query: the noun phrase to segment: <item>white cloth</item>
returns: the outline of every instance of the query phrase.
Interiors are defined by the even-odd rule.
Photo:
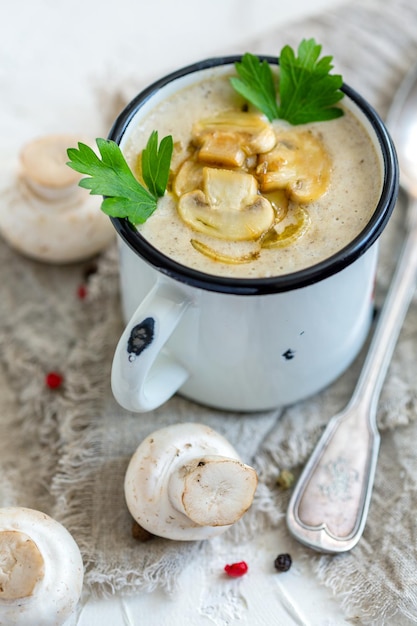
[[[283,467],[298,472],[309,456],[328,419],[346,403],[354,387],[363,355],[334,385],[312,399],[285,409],[255,415],[225,414],[196,405],[177,396],[153,413],[140,416],[125,412],[113,400],[109,387],[109,371],[113,351],[123,326],[119,305],[117,256],[115,246],[97,260],[97,272],[89,273],[89,262],[64,267],[44,266],[23,258],[0,241],[0,280],[3,288],[0,303],[0,435],[0,505],[23,505],[43,510],[62,522],[71,532],[82,550],[86,571],[86,588],[99,595],[151,590],[158,586],[171,590],[184,564],[210,548],[210,543],[179,543],[158,539],[140,544],[131,537],[131,520],[124,503],[122,484],[128,460],[141,439],[154,429],[178,421],[202,421],[223,433],[236,447],[244,460],[259,469],[260,483],[253,507],[243,520],[221,538],[224,543],[242,541],[256,533],[283,523],[289,492],[278,489],[275,478]],[[350,553],[338,556],[320,556],[305,549],[305,557],[314,561],[319,579],[339,594],[347,617],[357,616],[362,624],[394,623],[397,614],[417,624],[417,594],[414,574],[417,564],[414,512],[417,498],[417,460],[414,443],[417,439],[417,394],[416,390],[417,308],[412,303],[383,391],[378,414],[382,443],[369,517],[361,543]],[[275,54],[286,42],[296,46],[302,37],[314,36],[335,59],[335,68],[385,116],[390,100],[407,69],[417,57],[417,6],[413,0],[371,0],[351,4],[276,32],[271,32],[246,47],[253,52]],[[377,298],[380,303],[397,255],[401,234],[403,206],[399,206],[382,242]],[[62,371],[65,380],[61,389],[49,390],[43,382],[46,371]],[[107,97],[109,109],[117,90],[122,99],[128,88],[123,82],[110,94],[104,84],[100,87],[101,101]],[[81,301],[76,294],[79,283],[87,283],[87,297]],[[295,541],[288,535],[288,553]]]

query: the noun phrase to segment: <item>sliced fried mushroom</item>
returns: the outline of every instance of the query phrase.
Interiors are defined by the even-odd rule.
[[[274,210],[275,214],[275,223],[279,223],[287,216],[289,208],[289,199],[286,190],[280,189],[267,193],[263,194],[266,198],[271,204]]]
[[[307,210],[301,206],[296,206],[291,213],[290,220],[282,224],[279,222],[272,227],[263,237],[261,241],[261,248],[278,248],[285,247],[293,243],[303,236],[310,224],[310,216]]]
[[[218,433],[205,425],[194,423],[183,423],[170,426],[154,432],[141,443],[130,460],[125,479],[125,497],[129,511],[138,524],[154,535],[177,540],[190,540],[207,539],[223,532],[242,517],[251,505],[257,485],[257,475],[254,469],[242,463],[236,451],[227,440]]]
[[[4,202],[0,209],[0,231],[2,235],[11,246],[23,254],[42,261],[53,263],[66,263],[86,259],[96,254],[108,246],[115,236],[115,231],[108,217],[100,209],[101,200],[78,186],[80,175],[66,165],[67,157],[66,148],[76,145],[80,138],[73,135],[54,135],[41,137],[30,142],[22,149],[20,156],[20,172],[12,191],[10,205]]]
[[[325,193],[329,183],[331,167],[331,160],[320,138],[309,131],[296,131],[292,129],[287,131],[279,131],[278,140],[274,149],[266,154],[260,154],[257,170],[257,175],[261,192],[266,193],[280,189],[286,189],[289,193],[292,200],[299,202],[311,202]]]
[[[200,148],[197,158],[205,163],[230,167],[241,167],[244,163],[246,158],[258,153],[269,152],[275,146],[276,138],[272,127],[260,114],[238,111],[227,111],[210,118],[203,119],[194,125],[192,133],[193,141]]]
[[[221,263],[232,264],[239,264],[253,262],[259,257],[260,253],[259,247],[256,249],[246,254],[234,256],[213,248],[205,243],[195,239],[191,239],[190,242],[194,249],[211,259]]]
[[[79,549],[69,532],[59,523],[43,513],[31,509],[16,507],[0,508],[0,624],[19,626],[61,626],[74,611],[81,595],[83,580],[83,565]]]
[[[180,197],[184,194],[198,189],[202,189],[204,183],[203,176],[203,171],[204,167],[203,164],[193,159],[187,159],[181,166],[174,180],[173,186],[173,190],[177,197]]]
[[[236,241],[254,240],[259,238],[261,234],[269,229],[274,219],[274,212],[270,203],[263,197],[259,195],[256,180],[252,175],[242,172],[204,167],[203,172],[203,190],[197,190],[187,193],[180,197],[178,207],[180,218],[194,230],[221,239]]]

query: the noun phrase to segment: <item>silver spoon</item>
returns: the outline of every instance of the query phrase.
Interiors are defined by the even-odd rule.
[[[387,123],[398,152],[402,187],[407,193],[406,236],[391,284],[378,320],[361,373],[352,397],[346,408],[331,419],[306,466],[293,492],[287,513],[288,528],[297,539],[310,548],[327,553],[338,553],[350,550],[357,544],[363,532],[368,512],[377,461],[380,439],[376,422],[377,405],[383,382],[416,285],[417,265],[417,64],[403,82],[392,103]]]

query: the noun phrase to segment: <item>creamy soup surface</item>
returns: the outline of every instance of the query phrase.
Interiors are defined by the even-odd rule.
[[[257,259],[242,263],[224,263],[206,256],[191,245],[191,239],[196,239],[223,253],[234,256],[245,255],[253,249],[254,243],[219,241],[196,232],[182,221],[178,213],[176,196],[169,191],[159,201],[155,212],[138,230],[152,245],[169,257],[184,265],[209,274],[241,278],[271,277],[291,273],[311,266],[329,257],[345,246],[361,232],[374,212],[380,196],[382,183],[381,165],[372,141],[362,125],[344,105],[340,104],[346,114],[335,120],[309,124],[294,128],[306,130],[311,129],[323,142],[332,163],[328,188],[320,198],[306,205],[310,219],[310,225],[302,236],[289,245],[272,249],[262,248]],[[205,118],[233,109],[242,109],[243,101],[230,85],[228,76],[212,77],[182,89],[157,105],[133,130],[123,149],[129,165],[136,170],[138,157],[153,130],[157,130],[160,138],[172,134],[175,146],[171,169],[175,171],[186,157],[193,124]],[[292,128],[286,121],[276,120],[273,124],[276,130]]]

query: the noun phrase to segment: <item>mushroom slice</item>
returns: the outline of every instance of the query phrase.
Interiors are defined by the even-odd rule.
[[[203,185],[203,165],[199,162],[192,159],[187,159],[181,166],[173,182],[173,192],[179,197],[186,193],[197,189],[201,189]]]
[[[262,239],[261,246],[263,248],[278,248],[287,246],[293,243],[305,234],[310,224],[310,217],[308,212],[303,206],[298,206],[291,211],[291,221],[281,229],[279,223],[275,224],[265,235]]]
[[[239,172],[206,167],[203,171],[203,190],[197,190],[187,193],[180,197],[178,205],[179,214],[183,221],[196,231],[221,239],[235,241],[256,240],[271,227],[274,219],[274,212],[269,201],[257,193],[257,182],[253,176],[244,172]]]
[[[215,261],[228,264],[241,264],[255,261],[260,256],[260,250],[257,249],[247,254],[236,256],[232,256],[214,249],[206,244],[195,239],[191,239],[190,242],[194,249]]]
[[[315,200],[325,193],[329,183],[331,167],[331,160],[320,138],[309,131],[288,130],[279,132],[277,136],[278,140],[274,149],[268,153],[259,155],[257,174],[261,192],[270,192],[279,189],[286,189],[289,193],[291,199],[300,202],[309,202]]]
[[[279,189],[262,195],[271,203],[275,213],[275,224],[276,224],[283,220],[287,216],[289,208],[289,199],[286,190],[282,189]]]
[[[259,114],[239,111],[226,111],[216,116],[204,119],[194,124],[192,135],[194,143],[200,147],[198,159],[206,163],[222,165],[228,167],[241,167],[248,156],[272,150],[276,142],[276,138],[273,128],[265,118]]]

